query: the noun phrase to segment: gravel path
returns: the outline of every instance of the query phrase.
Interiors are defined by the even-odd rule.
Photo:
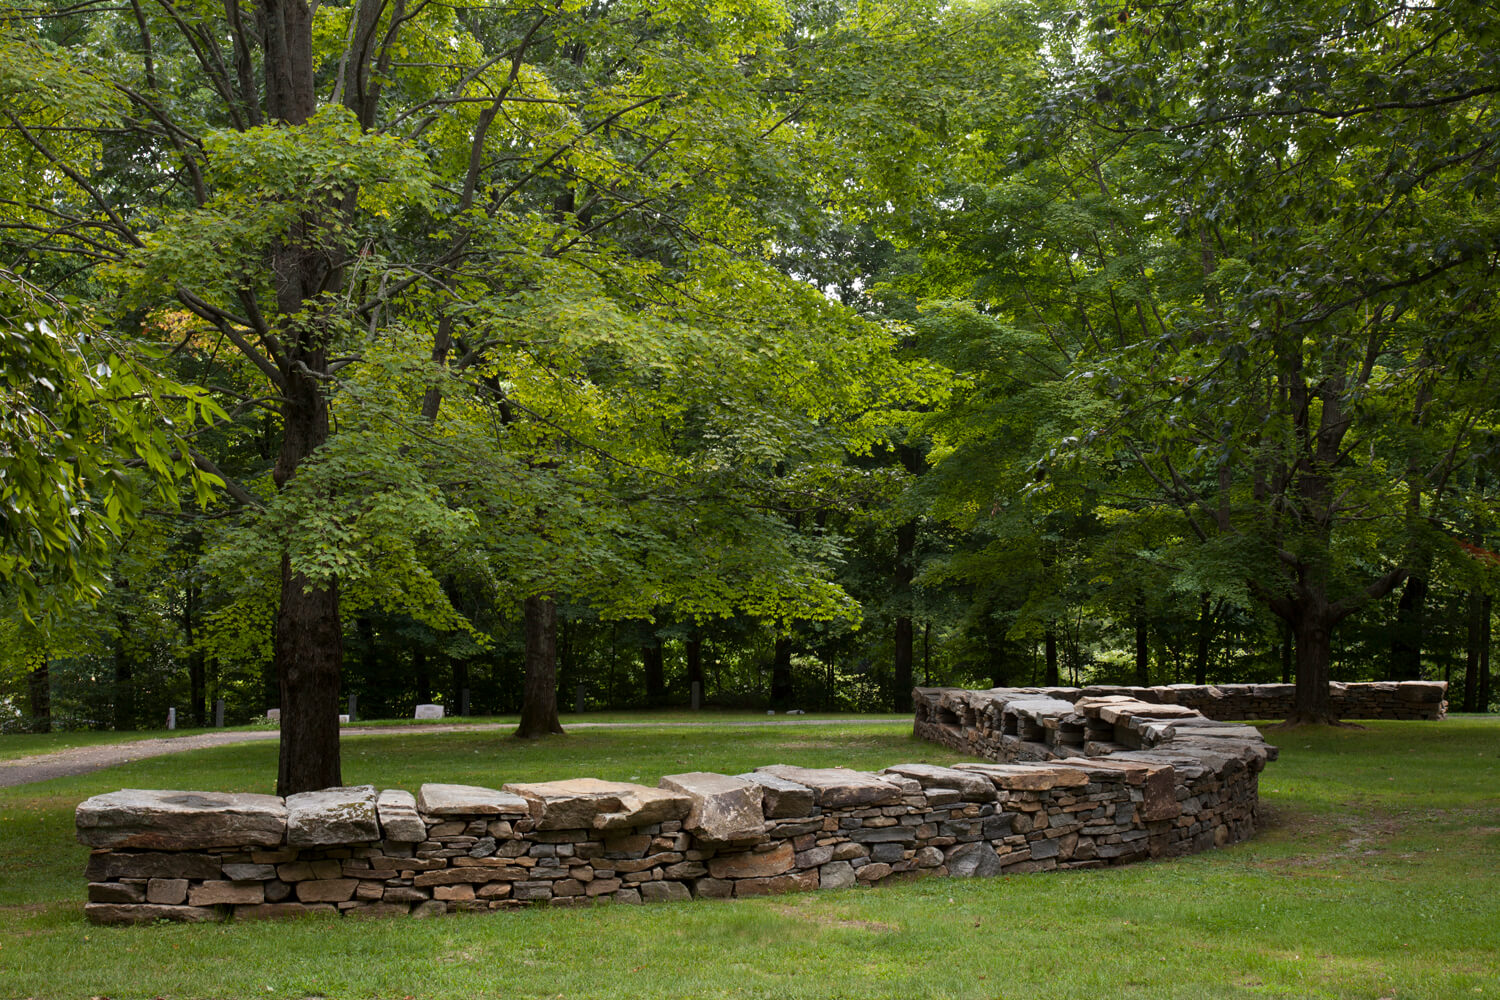
[[[273,730],[209,733],[72,748],[45,754],[0,761],[0,787],[9,787],[83,774],[147,758],[232,744],[279,739],[279,733]],[[778,718],[774,720],[727,722],[654,722],[570,723],[566,729],[685,728],[708,726],[837,725],[891,721],[884,718],[810,719]],[[443,732],[511,731],[515,723],[493,723],[378,727],[345,726],[340,735],[397,735]]]

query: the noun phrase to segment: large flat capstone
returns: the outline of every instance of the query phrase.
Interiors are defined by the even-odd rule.
[[[280,846],[287,828],[287,810],[281,797],[260,794],[126,789],[91,797],[78,806],[75,813],[76,839],[92,847],[186,850],[238,846]]]
[[[982,774],[994,783],[997,788],[1014,791],[1019,790],[1042,791],[1060,787],[1080,787],[1089,784],[1089,777],[1084,771],[1074,768],[1041,763],[1029,764],[962,763],[955,765],[956,769]]]
[[[420,813],[431,816],[466,815],[495,815],[524,816],[528,814],[528,802],[508,790],[499,790],[478,786],[452,784],[431,783],[420,786],[418,796],[418,809]]]
[[[668,791],[688,796],[693,804],[684,822],[684,828],[705,841],[723,843],[757,838],[763,833],[762,790],[759,785],[742,779],[709,772],[692,772],[663,776],[658,785]]]
[[[812,814],[816,803],[816,794],[811,788],[766,772],[753,772],[735,776],[761,787],[763,812],[766,818],[781,818],[804,817]]]
[[[504,786],[506,791],[515,793],[526,800],[537,829],[579,829],[612,830],[636,827],[685,818],[692,807],[692,799],[684,794],[635,784],[581,778],[541,783],[512,783]]]
[[[294,847],[362,843],[382,839],[376,809],[377,796],[374,786],[335,787],[290,795],[285,800],[287,815],[287,844]]]
[[[770,765],[757,768],[757,773],[769,773],[815,790],[818,804],[824,808],[836,808],[891,804],[899,801],[903,792],[899,785],[870,774],[842,768],[805,768],[787,765]]]
[[[924,789],[933,788],[953,789],[959,792],[965,801],[994,801],[997,796],[994,784],[986,777],[970,772],[930,764],[902,764],[885,768],[882,773],[892,773],[917,780]]]

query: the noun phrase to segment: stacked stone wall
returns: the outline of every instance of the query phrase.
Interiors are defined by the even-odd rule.
[[[897,765],[877,773],[773,765],[738,777],[699,772],[665,777],[658,788],[588,779],[489,788],[426,784],[418,794],[360,786],[287,797],[129,790],[97,796],[78,806],[78,838],[90,847],[87,917],[97,923],[254,919],[317,913],[348,916],[425,915],[458,911],[736,897],[875,884],[924,875],[980,876],[1121,864],[1228,844],[1254,832],[1257,773],[1275,750],[1247,737],[1207,749],[1158,728],[1149,733],[1152,750],[1088,759],[1085,739],[1042,762]],[[918,733],[983,757],[1005,740],[1003,714],[997,735],[978,729],[974,740],[948,724],[918,722]],[[935,715],[942,693],[918,692]]]
[[[1072,701],[1086,697],[1123,696],[1147,703],[1186,706],[1213,720],[1231,721],[1277,720],[1287,718],[1294,708],[1295,684],[1184,685],[1143,686],[1043,687],[993,690],[1025,690],[1043,696]],[[1344,719],[1434,721],[1446,717],[1446,681],[1406,681],[1400,682],[1330,683],[1330,705],[1335,714]]]

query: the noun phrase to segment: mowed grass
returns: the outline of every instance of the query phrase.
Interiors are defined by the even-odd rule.
[[[273,783],[275,746],[250,744],[144,761],[92,775],[0,791],[0,997],[958,997],[1291,997],[1412,998],[1500,997],[1500,719],[1463,718],[1439,723],[1375,723],[1364,729],[1271,731],[1284,753],[1261,777],[1267,823],[1253,842],[1195,857],[1108,870],[976,880],[932,879],[868,889],[751,900],[464,915],[425,921],[308,920],[289,923],[99,928],[82,921],[84,850],[72,840],[72,808],[87,795],[124,786],[268,791]],[[344,779],[413,789],[425,779],[487,784],[587,775],[652,783],[662,774],[693,769],[735,772],[772,762],[873,767],[904,761],[952,762],[954,754],[909,738],[909,723],[859,725],[582,730],[565,738],[526,744],[492,733],[350,737],[344,743]]]

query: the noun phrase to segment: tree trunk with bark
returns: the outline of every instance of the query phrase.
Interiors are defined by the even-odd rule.
[[[1484,665],[1483,647],[1487,644],[1488,619],[1486,615],[1486,596],[1477,590],[1470,593],[1466,648],[1466,664],[1461,712],[1487,711],[1487,704],[1480,702],[1480,675]]]
[[[49,663],[44,659],[40,666],[30,672],[27,677],[29,709],[32,731],[43,733],[52,732],[52,716]]]
[[[1491,645],[1493,598],[1486,594],[1483,599],[1483,606],[1479,639],[1479,687],[1477,711],[1489,713],[1492,698]]]
[[[113,705],[113,728],[117,731],[128,731],[136,728],[135,708],[134,663],[125,637],[128,630],[128,623],[121,611],[115,611],[116,629],[113,639],[114,690]]]
[[[1149,664],[1149,627],[1143,600],[1138,598],[1136,605],[1134,619],[1135,651],[1135,675],[1137,685],[1144,687],[1150,685]]]
[[[1425,642],[1425,609],[1429,585],[1424,576],[1414,574],[1408,578],[1403,587],[1392,628],[1390,658],[1385,676],[1387,680],[1416,680],[1422,677],[1421,653]]]
[[[794,695],[791,661],[793,645],[790,637],[778,636],[774,647],[770,688],[770,697],[771,705],[778,708],[790,705]]]
[[[664,704],[666,700],[666,690],[664,668],[664,652],[659,636],[641,647],[647,703],[654,707]]]
[[[1049,626],[1044,635],[1045,667],[1044,685],[1054,687],[1059,685],[1058,647],[1057,637],[1055,629]]]
[[[895,711],[905,713],[912,710],[912,676],[914,657],[914,630],[911,604],[917,529],[917,521],[909,521],[896,528],[896,555],[894,575],[894,596],[899,608],[894,624],[893,679]]]
[[[702,658],[703,639],[700,633],[695,632],[685,640],[685,656],[688,686],[690,691],[695,681],[699,686],[700,693],[705,691]]]
[[[521,718],[515,734],[519,738],[533,739],[564,732],[558,717],[556,686],[556,659],[557,653],[556,608],[554,600],[546,595],[526,598],[523,608],[525,647],[525,672]]]

